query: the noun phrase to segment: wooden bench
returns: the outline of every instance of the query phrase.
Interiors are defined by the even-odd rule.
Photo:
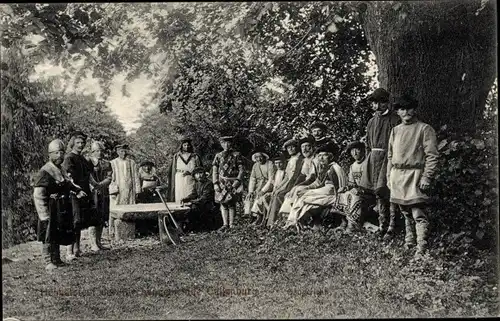
[[[140,220],[158,220],[160,239],[163,243],[166,237],[162,220],[163,216],[168,214],[168,211],[163,203],[140,203],[142,204],[121,205],[117,205],[110,208],[110,216],[115,219],[114,224],[114,230],[115,240],[135,239],[135,221]],[[191,207],[183,206],[177,203],[167,203],[171,213],[178,222],[184,221],[186,218],[186,214]]]

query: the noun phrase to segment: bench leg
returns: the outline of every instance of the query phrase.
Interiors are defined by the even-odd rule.
[[[115,240],[118,241],[120,240],[135,239],[135,223],[133,222],[127,222],[119,219],[115,219],[114,223],[114,228]]]

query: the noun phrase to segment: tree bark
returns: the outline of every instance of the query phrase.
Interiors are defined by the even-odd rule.
[[[387,1],[366,3],[361,16],[364,29],[368,42],[376,58],[380,86],[386,88],[394,97],[409,91],[419,102],[419,118],[437,129],[444,125],[459,131],[475,130],[478,121],[482,118],[487,96],[496,77],[496,0],[446,0],[444,1]]]

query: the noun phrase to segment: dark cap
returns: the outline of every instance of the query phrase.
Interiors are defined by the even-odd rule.
[[[204,173],[206,172],[204,168],[200,166],[197,166],[197,167],[193,169],[192,173],[193,177],[196,173]]]
[[[284,149],[285,149],[289,146],[296,146],[294,147],[299,148],[299,143],[295,138],[294,140],[293,138],[288,140],[284,143],[283,148]]]
[[[85,139],[87,139],[88,136],[81,131],[75,131],[70,135],[75,138],[79,137]]]
[[[309,144],[314,145],[315,141],[315,140],[312,136],[308,135],[309,136],[302,137],[299,141],[299,145],[301,145],[305,143],[311,143]]]
[[[153,167],[156,165],[153,162],[149,161],[144,161],[140,163],[140,167],[146,166],[150,166]]]
[[[390,101],[389,100],[390,95],[388,91],[387,91],[383,88],[377,88],[376,90],[369,95],[368,95],[366,99],[369,101],[374,102],[386,103]]]
[[[315,123],[311,124],[310,129],[311,130],[315,128],[319,128],[324,131],[328,130],[327,129],[327,127],[324,123],[320,122],[313,122]]]
[[[366,148],[364,143],[360,141],[354,141],[350,143],[349,143],[346,148],[346,152],[349,153],[351,150],[357,148],[355,149],[365,150],[365,148]]]
[[[322,152],[325,153],[330,153],[334,154],[336,151],[336,149],[334,143],[330,142],[325,144],[324,144],[318,147],[315,151],[316,154],[318,154]]]
[[[393,102],[393,106],[394,110],[401,109],[414,109],[418,107],[418,101],[411,96],[407,94],[403,94],[403,95],[396,98],[394,104]]]

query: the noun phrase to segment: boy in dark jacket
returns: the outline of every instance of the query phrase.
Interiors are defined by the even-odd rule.
[[[192,173],[195,179],[195,188],[193,192],[185,198],[181,200],[181,204],[190,203],[191,209],[188,214],[188,230],[193,231],[197,230],[197,231],[214,228],[215,218],[216,205],[214,201],[214,190],[213,183],[207,179],[204,168],[200,167],[196,167]]]

